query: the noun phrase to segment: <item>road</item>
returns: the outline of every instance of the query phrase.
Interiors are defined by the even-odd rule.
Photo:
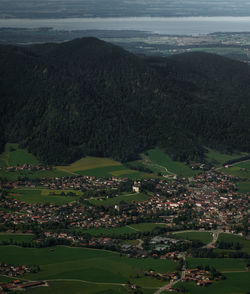
[[[153,293],[155,294],[159,294],[168,289],[172,287],[179,282],[180,282],[185,278],[186,270],[185,262],[186,258],[186,252],[183,252],[182,255],[183,261],[183,265],[181,271],[181,277],[177,280],[172,281],[168,284],[163,286],[157,290],[157,291]]]
[[[209,248],[214,247],[216,243],[220,233],[224,231],[221,230],[216,230],[212,231],[213,233],[213,240],[209,243],[202,247],[203,248]]]

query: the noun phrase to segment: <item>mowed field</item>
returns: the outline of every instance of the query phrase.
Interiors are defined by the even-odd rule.
[[[212,235],[212,233],[208,232],[183,232],[181,233],[174,233],[173,236],[181,239],[195,241],[200,241],[205,244],[207,244],[211,242],[213,238]]]
[[[142,275],[143,270],[153,269],[159,272],[170,272],[174,271],[176,267],[176,263],[171,260],[164,260],[149,258],[145,259],[127,258],[117,253],[101,250],[96,250],[81,248],[72,248],[61,246],[50,248],[34,249],[36,248],[24,248],[13,246],[1,246],[0,251],[0,259],[4,262],[11,264],[40,265],[41,271],[36,274],[28,274],[23,277],[32,280],[61,280],[63,283],[70,279],[99,284],[108,286],[110,282],[112,285],[125,284],[129,281],[142,285],[147,285],[147,287],[157,287],[162,285],[163,283],[156,280]]]

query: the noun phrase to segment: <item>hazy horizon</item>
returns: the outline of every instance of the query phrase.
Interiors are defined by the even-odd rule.
[[[48,18],[99,17],[144,17],[148,16],[155,17],[173,17],[196,16],[250,16],[250,3],[246,0],[188,0],[168,0],[157,0],[153,1],[149,0],[83,0],[49,0],[45,2],[38,0],[11,0],[0,0],[0,18],[31,18],[35,19]]]

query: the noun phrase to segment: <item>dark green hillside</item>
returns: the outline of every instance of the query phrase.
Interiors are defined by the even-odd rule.
[[[249,130],[250,122],[249,116],[250,112],[250,70],[248,65],[221,56],[199,52],[200,53],[187,53],[173,56],[169,58],[151,58],[147,60],[160,74],[173,81],[183,81],[183,86],[187,91],[191,91],[195,94],[196,100],[189,103],[186,108],[183,118],[183,125],[193,133],[199,136],[202,140],[203,144],[207,144],[214,148],[231,151],[233,149],[245,151],[249,151],[250,134]]]
[[[123,161],[136,159],[139,153],[158,145],[164,148],[173,158],[185,161],[203,158],[203,145],[213,145],[223,149],[236,149],[249,151],[250,135],[249,79],[250,71],[246,65],[213,55],[199,53],[179,56],[169,59],[141,59],[118,47],[94,38],[83,38],[60,44],[33,45],[28,47],[0,46],[0,134],[2,124],[4,132],[2,138],[8,142],[19,142],[37,156],[39,160],[57,164],[66,163],[87,155],[104,156]]]

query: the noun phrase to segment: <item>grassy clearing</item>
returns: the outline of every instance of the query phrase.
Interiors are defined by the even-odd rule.
[[[13,190],[9,193],[9,197],[15,198],[15,199],[26,202],[31,204],[36,203],[50,203],[62,205],[63,204],[72,202],[78,199],[79,196],[66,196],[48,195],[50,194],[48,193],[53,191],[34,189],[16,189],[18,190]],[[65,193],[66,193],[70,191],[65,191]],[[74,193],[78,193],[75,190]]]
[[[250,180],[250,170],[246,171],[244,171],[241,169],[243,168],[238,165],[235,165],[229,168],[225,168],[221,169],[221,171],[231,175],[245,179],[246,179]]]
[[[7,241],[14,240],[12,241],[20,243],[23,242],[30,242],[34,237],[34,235],[30,234],[20,234],[22,235],[16,234],[6,234],[0,233],[0,245],[3,241]]]
[[[218,151],[214,150],[210,148],[205,148],[209,151],[206,154],[206,160],[214,165],[214,166],[219,167],[223,165],[223,163],[227,162],[227,161],[236,159],[241,157],[245,155],[246,154],[240,153],[232,154],[228,154],[222,153]]]
[[[144,165],[148,168],[155,172],[159,172],[165,175],[171,174],[175,174],[179,176],[183,176],[188,177],[197,174],[197,172],[193,170],[182,162],[173,161],[164,151],[158,148],[156,148],[148,151],[146,155],[143,155],[143,158],[141,162]]]
[[[120,204],[120,202],[124,202],[129,203],[133,201],[138,202],[144,201],[150,199],[150,196],[147,195],[142,193],[138,193],[134,194],[120,195],[113,198],[109,198],[93,199],[88,200],[91,204],[98,205],[111,205]]]
[[[201,241],[202,243],[207,244],[211,242],[213,238],[212,237],[212,233],[206,232],[186,232],[182,233],[177,233],[172,236],[177,237],[182,239],[189,240],[193,241],[193,240],[197,241]]]
[[[199,265],[205,266],[209,265],[208,266],[216,268],[219,271],[245,271],[246,262],[242,259],[222,258],[215,258],[211,259],[207,258],[187,258],[188,266],[191,268],[193,268]]]
[[[186,283],[179,283],[174,286],[177,287],[181,285],[182,285],[189,291],[185,293],[196,294],[212,294],[210,293],[217,294],[243,294],[248,292],[249,290],[249,286],[250,272],[246,272],[244,273],[230,273],[224,274],[226,278],[226,280],[221,281],[213,283],[213,284],[207,287],[201,287],[197,286],[193,283],[190,282]],[[165,293],[169,293],[171,292],[167,292]]]
[[[174,271],[177,264],[170,260],[162,260],[150,258],[145,259],[141,259],[122,257],[116,253],[100,250],[94,250],[82,248],[72,248],[60,246],[54,247],[54,251],[51,251],[51,248],[43,248],[39,249],[31,248],[24,248],[12,246],[2,246],[0,252],[0,259],[4,262],[12,264],[24,264],[28,265],[39,264],[41,269],[40,273],[34,274],[28,274],[23,277],[29,279],[42,280],[65,279],[78,279],[92,282],[103,283],[127,283],[128,280],[133,279],[144,270],[153,269],[160,272]]]
[[[228,242],[239,243],[242,247],[243,248],[239,251],[243,251],[246,252],[250,254],[250,240],[247,240],[243,237],[230,234],[225,233],[221,233],[218,238],[218,242]]]
[[[64,171],[59,170],[55,168],[51,170],[30,171],[26,170],[22,171],[6,171],[6,168],[10,166],[14,166],[26,164],[39,164],[39,163],[35,156],[30,153],[25,149],[20,149],[17,144],[12,144],[8,143],[5,147],[5,152],[0,155],[0,176],[12,180],[16,180],[19,178],[27,177],[31,179],[37,179],[43,177],[57,177],[68,176],[72,175],[71,173]]]
[[[30,153],[25,149],[20,149],[18,148],[18,144],[15,144],[7,143],[5,147],[5,152],[0,155],[0,166],[5,168],[11,166],[21,165],[26,163],[29,164],[38,164],[38,161],[35,156]]]

